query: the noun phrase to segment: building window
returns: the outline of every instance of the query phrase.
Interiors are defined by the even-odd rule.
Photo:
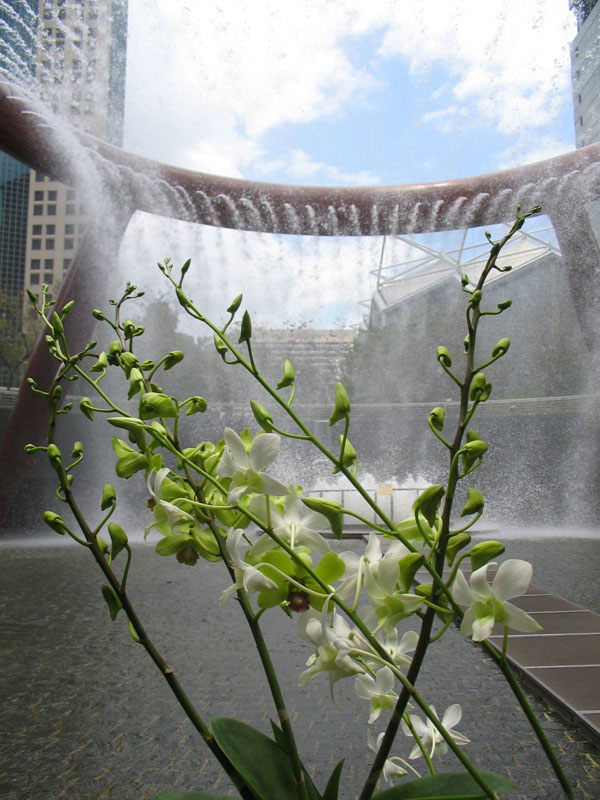
[[[49,250],[53,250],[55,245],[55,240],[52,238],[47,238],[45,241],[45,249]]]
[[[57,215],[56,214],[56,205],[47,205],[47,214],[51,216]]]
[[[581,115],[579,118],[579,126],[582,127],[583,127],[583,118]]]
[[[38,190],[34,192],[34,198],[36,202],[43,201],[44,197],[44,191],[40,191]],[[36,180],[37,178],[37,173],[36,175]]]
[[[32,239],[32,250],[41,250],[41,239]]]
[[[38,182],[44,182],[45,178],[45,176],[44,174],[40,172],[36,172],[35,175],[35,181]]]
[[[66,223],[64,233],[65,231],[65,235],[73,235],[75,232],[75,225],[73,224],[67,224]]]
[[[76,211],[75,204],[70,203],[66,203],[66,214],[69,215],[75,215]]]
[[[44,260],[44,269],[48,270],[52,270],[54,266],[54,259],[50,258],[48,258]]]
[[[581,104],[582,100],[582,96],[583,95],[579,94],[577,96],[577,103],[580,104]]]
[[[40,259],[31,259],[30,266],[31,270],[39,270],[40,268]]]
[[[72,259],[70,258],[65,258],[63,261],[63,270],[66,271],[70,267]]]
[[[67,250],[72,250],[74,247],[74,240],[71,238],[65,238],[64,241],[64,249]]]
[[[67,195],[66,197],[67,201],[71,201],[75,199],[75,192],[76,191],[68,189],[70,190],[67,190]]]
[[[43,214],[43,206],[41,205],[34,205],[33,210],[34,215],[39,216]]]
[[[29,280],[30,284],[33,285],[39,285],[40,281],[40,275],[36,273],[37,274],[31,274]]]
[[[53,273],[51,272],[48,272],[44,273],[44,283],[51,284],[52,284],[53,280]]]
[[[33,225],[32,228],[32,232],[34,236],[40,236],[42,233],[42,225]]]
[[[55,225],[53,224],[49,224],[47,225],[46,226],[46,235],[54,235],[55,233]]]
[[[57,199],[57,191],[55,190],[49,190],[48,193],[48,200],[51,201],[56,201]]]

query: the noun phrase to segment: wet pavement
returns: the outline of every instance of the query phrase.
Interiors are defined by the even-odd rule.
[[[200,789],[234,795],[229,784],[177,704],[145,652],[130,639],[123,617],[111,623],[99,589],[103,579],[88,553],[75,546],[14,546],[0,539],[0,797],[10,800],[102,799],[147,800],[168,789]],[[149,632],[205,718],[232,715],[268,732],[273,710],[262,674],[236,603],[231,600],[221,608],[218,599],[228,580],[222,565],[203,563],[192,569],[155,555],[151,546],[136,545],[129,591]],[[519,789],[505,798],[562,798],[561,791],[510,691],[501,682],[494,667],[478,649],[452,630],[433,647],[418,684],[423,694],[440,712],[453,702],[461,703],[464,715],[458,729],[472,740],[467,752],[477,766],[508,775]],[[296,636],[296,625],[276,609],[262,617],[298,736],[301,755],[321,788],[336,762],[345,756],[341,798],[353,800],[371,763],[366,746],[368,708],[354,695],[352,680],[335,685],[340,710],[332,704],[324,675],[300,689],[296,683],[311,649]],[[536,585],[599,612],[600,540],[564,537],[548,539],[511,538],[507,556],[532,559]],[[532,701],[579,798],[600,798],[600,752],[575,729],[564,723],[543,700]],[[410,744],[400,733],[393,753],[406,756]],[[439,764],[445,769],[456,769],[449,755]],[[344,542],[339,549],[357,549],[361,542]],[[374,724],[374,733],[385,726]]]

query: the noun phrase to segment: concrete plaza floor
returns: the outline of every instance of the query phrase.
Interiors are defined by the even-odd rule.
[[[47,544],[58,538],[16,546],[0,539],[0,796],[6,800],[104,800],[147,800],[168,789],[201,789],[234,795],[231,787],[167,689],[145,652],[129,638],[124,618],[111,623],[99,589],[103,578],[89,555],[78,547]],[[129,591],[149,632],[205,718],[232,715],[268,732],[273,709],[262,673],[235,601],[219,606],[219,596],[228,579],[221,565],[202,562],[192,569],[155,555],[151,546],[136,545]],[[452,630],[433,648],[418,685],[440,713],[452,702],[462,703],[463,719],[457,728],[472,740],[467,752],[477,766],[508,775],[519,789],[505,798],[562,798],[561,791],[510,691],[481,651]],[[336,761],[345,756],[341,798],[353,800],[367,772],[371,754],[366,745],[368,709],[354,694],[352,680],[336,684],[339,710],[332,704],[324,675],[300,689],[296,683],[311,649],[297,637],[295,623],[275,609],[262,617],[299,739],[301,754],[321,789]],[[509,540],[507,556],[532,558],[535,583],[572,601],[599,611],[600,542],[596,539]],[[574,729],[568,726],[540,699],[532,702],[580,798],[600,799],[600,752]],[[406,756],[410,743],[400,733],[393,753]],[[450,755],[439,764],[445,769],[456,769]],[[358,549],[360,542],[337,544],[338,549]],[[385,726],[374,724],[374,733]]]

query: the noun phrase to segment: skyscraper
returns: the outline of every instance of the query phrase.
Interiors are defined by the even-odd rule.
[[[577,34],[571,45],[572,83],[576,146],[582,147],[600,140],[600,4],[595,0],[570,0],[570,7],[576,14],[578,29]]]
[[[121,145],[124,110],[127,16],[127,0],[39,0],[36,60],[36,82],[40,99],[56,114],[81,130],[117,145]],[[37,290],[41,283],[58,285],[73,259],[86,228],[86,210],[75,190],[50,180],[40,173],[32,173],[29,186],[27,240],[24,275],[25,286]]]

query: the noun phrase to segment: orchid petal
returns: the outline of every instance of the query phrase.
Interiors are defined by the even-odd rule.
[[[258,472],[268,467],[275,459],[279,453],[280,443],[280,437],[276,434],[263,433],[258,435],[254,440],[250,449],[249,462],[249,466]],[[288,488],[286,487],[285,491],[280,494],[288,493]]]
[[[245,445],[239,436],[230,428],[226,428],[224,434],[224,439],[232,460],[238,470],[244,470],[248,468],[249,464],[249,460]]]
[[[487,569],[490,564],[486,564],[472,573],[470,580],[471,589],[478,599],[482,599],[490,597],[493,594],[486,577]]]
[[[473,602],[473,593],[467,582],[465,577],[461,570],[459,570],[456,575],[452,588],[452,596],[455,602],[460,605],[467,606]]]
[[[532,576],[532,568],[531,564],[525,561],[517,559],[511,559],[502,563],[492,584],[492,593],[501,601],[509,600],[526,594],[530,584]]]
[[[541,630],[542,626],[531,616],[521,609],[508,602],[504,606],[507,613],[506,624],[511,628],[518,631],[526,633],[532,633]]]
[[[472,637],[473,641],[483,641],[488,638],[492,631],[495,621],[493,615],[483,617],[474,619],[472,625]]]

